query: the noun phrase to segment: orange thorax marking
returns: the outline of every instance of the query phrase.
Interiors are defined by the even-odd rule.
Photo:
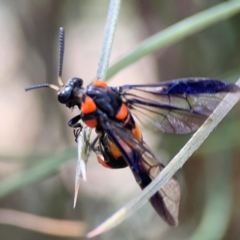
[[[127,117],[128,113],[128,108],[127,107],[123,102],[116,116],[117,119],[119,120],[123,120]]]
[[[94,81],[92,85],[96,87],[99,87],[106,88],[109,86],[105,83],[107,82],[102,81],[104,80],[99,79],[95,81],[95,83]]]
[[[81,112],[84,114],[92,113],[92,112],[96,111],[97,107],[95,103],[91,97],[87,96],[86,96],[84,101],[81,106]]]

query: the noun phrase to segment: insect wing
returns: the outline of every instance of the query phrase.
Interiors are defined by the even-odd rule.
[[[110,138],[119,149],[122,153],[124,157],[132,171],[137,181],[142,189],[146,187],[161,171],[164,167],[150,151],[147,145],[137,140],[131,133],[131,132],[119,125],[114,122],[110,121],[104,127],[106,131]],[[180,188],[178,183],[175,178],[171,178],[168,182],[166,182],[160,190],[149,199],[152,205],[157,212],[169,225],[174,226],[178,226],[178,216],[180,197]],[[137,152],[137,160],[135,157]],[[137,163],[137,171],[136,168],[136,161]]]
[[[149,85],[126,85],[118,88],[123,97],[134,116],[139,115],[138,119],[142,121],[146,120],[153,126],[159,130],[170,133],[182,134],[191,132],[197,130],[214,110],[228,92],[238,92],[240,89],[237,85],[222,81],[210,79],[198,78],[193,79],[189,78],[187,79],[181,79]]]

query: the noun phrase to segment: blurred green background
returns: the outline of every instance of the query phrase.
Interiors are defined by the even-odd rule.
[[[77,152],[72,131],[67,125],[68,120],[76,114],[58,103],[55,92],[47,89],[25,93],[24,87],[45,82],[57,84],[58,43],[58,30],[60,26],[65,28],[66,37],[63,76],[64,80],[77,76],[84,79],[86,85],[94,79],[100,54],[104,27],[109,1],[103,0],[60,1],[54,0],[24,0],[14,1],[0,0],[0,78],[1,84],[0,104],[2,111],[0,122],[1,135],[0,152],[0,239],[39,239],[46,240],[83,238],[84,232],[95,227],[141,191],[128,169],[114,170],[105,169],[98,164],[95,155],[91,155],[87,171],[88,181],[80,186],[77,208],[73,210],[74,180]],[[235,107],[176,176],[181,184],[182,196],[179,220],[179,227],[172,229],[165,224],[148,204],[118,227],[95,239],[158,239],[171,240],[175,239],[208,240],[222,239],[231,240],[240,239],[240,197],[238,189],[240,188],[239,134],[240,130],[240,111]],[[120,72],[111,79],[110,84],[115,85],[142,83],[148,83],[185,77],[201,76],[236,81],[240,75],[240,13],[235,16],[219,22],[208,28],[143,58]],[[123,1],[111,56],[111,64],[136,47],[146,38],[186,18],[223,2],[239,2],[235,1],[201,0],[133,0]],[[148,132],[143,130],[145,140],[156,153],[160,160],[166,163],[178,152],[191,135],[179,136]]]

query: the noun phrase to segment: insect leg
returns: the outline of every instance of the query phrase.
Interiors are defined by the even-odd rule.
[[[80,128],[81,127],[82,129],[82,126],[80,122],[80,121],[82,118],[82,116],[80,115],[78,115],[76,116],[70,120],[69,121],[68,123],[69,127],[76,128]]]

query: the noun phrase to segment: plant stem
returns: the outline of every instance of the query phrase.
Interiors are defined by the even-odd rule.
[[[108,14],[105,26],[103,41],[101,53],[96,76],[96,79],[105,79],[109,63],[109,59],[112,47],[114,37],[116,29],[119,12],[120,10],[121,0],[111,0],[109,5]],[[78,191],[80,184],[81,179],[86,180],[86,166],[88,151],[89,143],[92,129],[85,127],[79,136],[77,140],[78,144],[78,158],[75,177],[75,192],[73,208],[76,204]]]

